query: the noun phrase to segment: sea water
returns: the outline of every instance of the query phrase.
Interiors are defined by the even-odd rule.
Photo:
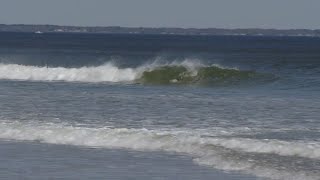
[[[171,35],[81,34],[68,34],[0,33],[0,178],[7,179],[168,179],[304,179],[317,180],[320,176],[320,38],[310,37],[187,36]]]

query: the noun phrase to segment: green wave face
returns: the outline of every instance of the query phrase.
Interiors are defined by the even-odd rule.
[[[242,71],[234,69],[225,69],[214,66],[206,67],[202,67],[192,71],[187,68],[183,66],[163,66],[152,70],[143,72],[141,78],[137,80],[139,83],[148,84],[157,84],[161,85],[170,84],[199,84],[205,85],[234,84],[239,82],[243,80],[247,80],[256,77],[258,74],[252,71]]]

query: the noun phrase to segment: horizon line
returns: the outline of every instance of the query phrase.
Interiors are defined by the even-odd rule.
[[[261,28],[257,27],[239,28],[232,28],[212,27],[199,27],[201,28],[193,27],[182,27],[166,26],[168,27],[162,26],[158,27],[146,26],[128,26],[110,25],[106,26],[100,25],[95,26],[87,25],[89,26],[83,25],[67,25],[47,24],[32,24],[14,23],[4,24],[0,23],[0,25],[15,26],[15,25],[32,26],[53,26],[64,27],[62,26],[71,27],[75,27],[88,28],[95,27],[104,28],[111,27],[130,28],[140,28],[159,29],[163,28],[172,29],[199,29],[197,30],[206,29],[215,29],[234,30],[249,30],[247,29],[254,30],[276,30],[280,31],[293,30],[305,30],[316,31],[320,30],[320,29],[298,28],[283,28],[285,29],[279,28]]]

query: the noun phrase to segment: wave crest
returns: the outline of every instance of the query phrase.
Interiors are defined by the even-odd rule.
[[[63,81],[74,82],[112,82],[133,81],[136,77],[137,73],[135,69],[127,68],[121,69],[109,63],[104,65],[96,67],[67,68],[61,67],[45,67],[29,66],[13,64],[0,64],[0,79],[21,80],[46,81]]]
[[[140,78],[139,81],[150,84],[169,84],[173,83],[184,84],[217,84],[236,83],[242,80],[247,79],[254,77],[256,73],[252,71],[242,71],[235,69],[231,69],[221,68],[216,66],[200,67],[196,69],[189,69],[188,67],[175,65],[173,66],[164,66],[156,68],[150,71],[145,71]]]
[[[29,66],[13,64],[0,64],[0,79],[19,80],[46,81],[56,81],[79,82],[123,82],[149,84],[205,84],[209,85],[232,84],[243,82],[247,80],[255,80],[268,77],[262,74],[251,71],[245,71],[232,68],[225,68],[215,65],[206,66],[197,62],[188,61],[184,61],[179,63],[162,64],[156,63],[144,65],[134,68],[121,68],[111,63],[108,63],[100,66],[94,67],[69,68],[59,67],[47,67]]]

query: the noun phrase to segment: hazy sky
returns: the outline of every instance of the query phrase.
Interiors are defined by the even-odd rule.
[[[209,27],[232,28],[312,28],[310,29],[320,28],[320,0],[0,0],[0,24],[46,24],[69,25],[96,26],[124,26],[135,27],[139,26],[152,27],[193,27],[202,28]]]

